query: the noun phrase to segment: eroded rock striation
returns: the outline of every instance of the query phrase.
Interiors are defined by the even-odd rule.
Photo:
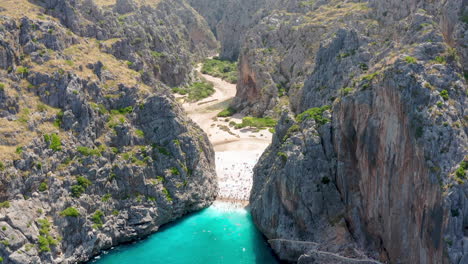
[[[192,62],[213,52],[217,45],[205,21],[185,1],[140,1],[120,0],[109,6],[101,5],[102,1],[39,1],[34,4],[28,1],[20,1],[14,6],[7,1],[0,3],[0,131],[0,255],[4,263],[75,263],[87,260],[101,251],[118,244],[141,238],[157,231],[158,227],[190,212],[209,206],[217,196],[214,152],[208,139],[201,129],[188,118],[166,87],[189,82],[192,78]]]

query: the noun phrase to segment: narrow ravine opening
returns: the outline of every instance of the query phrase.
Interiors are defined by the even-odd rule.
[[[200,126],[208,136],[214,148],[216,157],[216,169],[218,177],[219,189],[218,200],[236,202],[247,206],[252,183],[253,168],[264,151],[271,142],[272,134],[268,129],[260,129],[248,127],[235,129],[235,126],[242,123],[243,115],[237,114],[227,117],[218,117],[217,115],[224,109],[228,108],[236,93],[236,85],[216,77],[200,73],[200,66],[196,68],[201,77],[214,84],[215,94],[199,101],[182,103],[190,118]]]
[[[241,124],[244,116],[240,114],[235,114],[228,117],[219,117],[218,114],[229,106],[236,93],[236,85],[219,78],[201,73],[201,64],[196,69],[201,78],[213,84],[215,91],[211,96],[195,102],[188,101],[186,96],[176,96],[191,119],[201,127],[209,137],[215,151],[216,163],[219,191],[217,200],[208,208],[186,216],[181,219],[161,227],[159,231],[145,239],[129,244],[116,247],[95,258],[91,263],[107,264],[112,263],[224,263],[278,263],[276,257],[264,237],[257,229],[253,222],[248,205],[250,192],[253,180],[253,169],[262,154],[271,142],[272,134],[268,129],[259,129],[248,127],[236,128],[236,124]]]

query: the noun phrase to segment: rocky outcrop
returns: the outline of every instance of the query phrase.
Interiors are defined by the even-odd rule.
[[[430,17],[431,24],[425,24],[417,30],[413,27],[412,32],[419,31],[430,32],[432,25],[439,30],[437,38],[443,37],[446,43],[457,50],[459,60],[466,72],[466,35],[466,22],[463,22],[466,6],[463,2],[454,0],[445,2],[415,1],[404,2],[409,6],[401,6],[401,2],[383,1],[356,1],[350,2],[334,1],[329,3],[322,1],[299,2],[294,5],[293,1],[288,1],[289,7],[282,8],[270,3],[262,12],[258,11],[258,20],[242,33],[239,57],[239,76],[238,93],[233,103],[234,107],[247,114],[257,116],[278,116],[282,106],[289,104],[294,111],[298,111],[299,99],[308,97],[297,94],[311,89],[300,89],[305,85],[313,81],[317,97],[322,97],[322,103],[328,104],[339,95],[339,89],[349,85],[354,76],[366,71],[371,66],[373,57],[379,53],[384,57],[388,55],[384,50],[395,49],[400,37],[399,33],[408,31],[408,24],[417,12],[423,12]],[[336,80],[328,85],[317,85],[320,80],[332,80]]]
[[[45,1],[47,12],[61,19],[61,23],[46,14],[40,13],[39,18],[2,16],[0,29],[0,253],[3,263],[72,263],[86,261],[103,250],[118,244],[142,238],[158,230],[160,226],[193,211],[208,207],[217,196],[214,152],[204,132],[189,119],[164,84],[184,82],[191,79],[191,62],[209,50],[209,35],[196,21],[199,17],[189,17],[195,11],[182,1],[169,5],[163,2],[153,8],[159,12],[158,16],[172,27],[186,26],[180,29],[188,36],[176,36],[179,31],[167,32],[162,28],[143,27],[154,14],[144,14],[144,8],[133,10],[127,1],[117,1],[116,13],[109,7],[100,7],[90,1]],[[162,49],[157,58],[169,62],[174,55],[183,57],[171,66],[178,74],[164,73],[174,79],[147,78],[146,68],[158,65],[144,57],[145,53],[157,52],[147,43],[158,34],[174,34],[174,38],[166,39],[169,49],[179,49],[179,53]],[[112,20],[123,12],[136,12],[127,16],[130,21],[114,28],[111,23],[94,23],[94,19]],[[131,44],[127,51],[119,49],[139,37],[131,32],[137,32],[147,38],[140,46]],[[131,62],[123,55],[136,56]],[[188,42],[178,43],[178,38],[186,38]],[[176,8],[177,14],[164,16]],[[107,38],[119,36],[120,40]],[[163,52],[172,52],[164,57]]]
[[[81,1],[42,1],[46,13],[58,18],[67,27],[80,36],[95,38],[100,42],[104,50],[122,60],[130,61],[132,69],[143,73],[143,81],[149,85],[155,85],[157,79],[172,87],[178,86],[188,83],[191,79],[192,63],[209,55],[213,55],[218,45],[213,35],[204,19],[183,0],[169,1],[144,2],[131,0],[116,1],[115,5],[106,6],[91,0]]]
[[[439,16],[434,10],[439,7],[443,14],[455,14],[454,10],[465,10],[462,1],[449,1],[443,4],[417,0],[404,11],[398,11],[399,6],[391,1],[371,1],[362,15],[370,20],[347,21],[345,27],[336,29],[322,27],[321,43],[313,49],[312,64],[300,66],[309,73],[304,77],[304,86],[288,91],[289,106],[281,106],[276,113],[281,117],[272,143],[255,167],[253,188],[250,198],[254,220],[262,232],[272,241],[291,241],[273,245],[279,256],[289,261],[294,259],[299,263],[373,263],[377,261],[391,263],[465,263],[468,255],[464,225],[466,216],[465,203],[468,142],[466,125],[467,85],[463,72],[465,46],[458,46],[459,37],[447,33],[444,15]],[[240,76],[255,76],[255,84],[269,83],[272,91],[282,62],[292,54],[292,49],[275,51],[264,57],[248,48],[245,54],[257,54],[255,59],[246,58],[249,62],[240,69]],[[323,16],[324,12],[353,8],[351,3],[343,3],[339,6],[321,7],[309,17],[309,21],[325,23],[332,16]],[[268,112],[256,111],[264,107],[251,103],[245,111],[261,116]],[[448,28],[467,28],[458,16]],[[373,26],[366,31],[357,25],[363,21]],[[263,58],[264,68],[275,74],[269,74],[257,69]],[[265,41],[262,47],[272,47],[278,43]],[[257,94],[258,102],[270,102],[275,99],[268,100]],[[316,247],[301,247],[305,243],[316,243]],[[382,14],[393,3],[394,7],[387,15]],[[270,16],[281,22],[280,16],[276,14]],[[251,89],[245,89],[247,95]]]

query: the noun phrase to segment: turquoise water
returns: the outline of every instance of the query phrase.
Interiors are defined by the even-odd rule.
[[[227,204],[217,202],[211,207],[183,218],[162,228],[156,233],[144,240],[131,244],[117,247],[106,254],[101,255],[100,259],[90,262],[101,264],[138,264],[142,263],[167,264],[251,264],[278,263],[267,244],[252,222],[250,213],[246,209],[232,208]]]

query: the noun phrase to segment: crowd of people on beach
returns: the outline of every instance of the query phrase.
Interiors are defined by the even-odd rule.
[[[241,152],[230,151],[226,152],[216,152],[216,164],[219,181],[219,190],[218,199],[222,200],[243,201],[248,201],[252,185],[253,169],[257,161],[261,154],[260,152],[246,151]]]

